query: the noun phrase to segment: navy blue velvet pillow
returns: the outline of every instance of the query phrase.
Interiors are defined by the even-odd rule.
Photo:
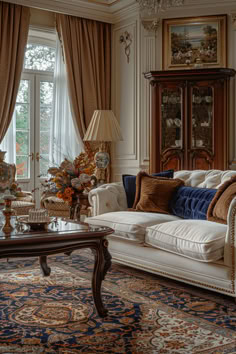
[[[132,175],[128,175],[124,174],[126,175],[122,175],[123,185],[126,193],[128,208],[132,208],[132,207],[134,203],[136,191],[136,176]],[[156,176],[169,178],[173,178],[174,172],[174,170],[170,169],[172,170],[168,170],[161,172],[152,174],[152,176]]]
[[[180,186],[175,192],[173,197],[170,202],[170,209],[172,214],[185,219],[196,219],[207,220],[207,211],[210,203],[217,191],[217,189],[198,188],[194,187]]]

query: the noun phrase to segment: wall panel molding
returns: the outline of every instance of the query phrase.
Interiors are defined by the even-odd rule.
[[[149,137],[150,133],[150,97],[150,88],[149,81],[144,78],[143,73],[151,70],[155,70],[156,66],[156,45],[157,37],[155,32],[147,32],[141,25],[141,45],[144,50],[141,51],[142,59],[142,74],[140,78],[140,91],[141,95],[140,99],[141,103],[141,112],[140,117],[142,117],[140,120],[140,165],[143,167],[149,164],[149,159],[150,141]]]
[[[137,160],[137,21],[136,20],[114,26],[113,31],[113,50],[112,89],[112,108],[120,123],[122,133],[124,140],[123,142],[118,142],[113,150],[113,158],[116,164],[123,164],[125,159],[129,161],[133,160]],[[130,51],[129,62],[128,62],[123,43],[120,42],[120,37],[126,32],[128,32],[132,40],[130,47]]]

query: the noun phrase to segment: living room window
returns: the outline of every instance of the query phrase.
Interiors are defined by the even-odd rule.
[[[53,80],[55,61],[55,41],[46,41],[42,45],[42,38],[37,44],[37,39],[33,38],[34,43],[30,37],[25,53],[24,65],[13,116],[10,126],[0,148],[7,151],[6,161],[12,163],[16,163],[16,178],[26,190],[32,190],[36,188],[40,185],[40,177],[46,175],[50,162],[49,154],[50,150],[51,131],[53,115],[54,85]]]
[[[55,48],[44,45],[28,44],[26,49],[24,65],[24,69],[17,97],[14,115],[11,129],[15,138],[15,158],[17,173],[17,179],[26,179],[35,174],[31,170],[32,165],[34,165],[36,175],[46,175],[49,161],[50,139],[50,132],[53,109],[53,75],[55,63]],[[32,164],[35,160],[40,163],[36,164]]]
[[[7,132],[0,147],[3,150],[7,151],[5,162],[15,163],[17,170],[17,179],[21,186],[25,190],[38,190],[42,182],[47,175],[47,171],[50,166],[58,165],[66,157],[72,160],[81,152],[82,146],[82,141],[76,135],[71,114],[66,81],[66,73],[65,66],[62,55],[60,42],[55,32],[44,32],[31,29],[25,53],[24,65],[12,120]],[[39,191],[35,195],[36,200],[40,198]]]

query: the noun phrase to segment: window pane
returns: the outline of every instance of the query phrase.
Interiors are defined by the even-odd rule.
[[[16,156],[16,170],[17,178],[28,178],[28,156]]]
[[[43,106],[52,105],[53,97],[53,83],[51,82],[45,81],[41,81],[40,86],[40,105]]]
[[[41,177],[45,177],[49,174],[47,173],[49,166],[49,155],[47,154],[40,154],[41,157],[40,162],[40,175]]]
[[[29,101],[29,81],[27,80],[21,80],[16,100],[17,103],[28,103]]]
[[[41,112],[40,123],[41,131],[46,131],[50,130],[52,115],[52,107],[45,107],[41,106]]]
[[[22,131],[17,131],[16,134],[16,155],[20,155],[24,154],[28,155],[29,153],[29,134],[26,130],[26,132]]]
[[[53,104],[53,83],[46,81],[41,81],[40,84],[40,157],[41,155],[40,164],[40,175],[47,176],[47,170],[49,166],[49,161],[50,139],[50,131],[52,118]]]
[[[15,107],[16,119],[16,160],[17,178],[28,178],[29,176],[28,164],[29,146],[30,122],[30,80],[21,80],[19,89],[17,97],[17,102]]]
[[[15,108],[16,118],[16,129],[28,129],[29,127],[29,105],[27,104],[16,104]]]
[[[44,132],[42,133],[41,131],[40,138],[40,154],[48,154],[50,145],[49,146],[50,142],[50,133],[48,132]]]
[[[24,67],[26,69],[36,70],[49,71],[53,72],[54,71],[55,61],[55,48],[52,48],[47,46],[31,44],[28,44],[26,50],[25,54]]]

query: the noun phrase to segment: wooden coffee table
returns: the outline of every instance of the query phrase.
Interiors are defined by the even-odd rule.
[[[0,231],[0,258],[31,257],[38,256],[40,261],[40,265],[44,276],[49,276],[51,270],[47,264],[47,256],[60,253],[70,254],[74,250],[85,248],[90,248],[95,256],[95,261],[92,279],[92,290],[95,306],[100,317],[105,317],[108,311],[104,307],[101,296],[101,285],[107,272],[111,265],[111,257],[108,248],[108,242],[105,237],[114,231],[110,228],[99,226],[90,226],[84,223],[64,221],[60,219],[51,223],[46,230],[30,230],[27,225],[22,224],[14,229],[12,232],[7,234]]]

